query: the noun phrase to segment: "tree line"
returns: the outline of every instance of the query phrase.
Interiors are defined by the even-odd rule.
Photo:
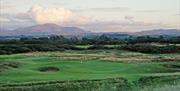
[[[0,40],[0,54],[7,54],[22,53],[38,51],[55,51],[74,50],[83,50],[102,49],[112,49],[125,50],[138,52],[147,53],[180,53],[180,46],[176,46],[176,44],[180,44],[180,36],[174,37],[170,37],[158,36],[154,37],[148,36],[141,36],[137,37],[131,36],[127,38],[122,39],[112,38],[108,36],[104,35],[100,35],[102,36],[89,37],[85,37],[81,38],[75,37],[67,38],[63,36],[57,36],[41,37],[37,38],[33,37],[31,38],[25,37],[21,38],[18,40]],[[166,46],[161,46],[151,45],[148,43],[157,43],[166,44]],[[75,45],[92,45],[91,47],[85,48],[78,47]],[[115,47],[108,47],[104,45],[119,45]]]

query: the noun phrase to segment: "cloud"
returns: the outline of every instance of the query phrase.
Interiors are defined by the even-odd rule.
[[[3,27],[13,28],[30,26],[33,25],[37,24],[52,23],[58,24],[64,26],[75,26],[79,27],[84,28],[90,31],[104,31],[108,32],[115,31],[138,31],[146,29],[157,28],[174,28],[174,26],[166,25],[164,22],[160,23],[149,23],[149,21],[141,20],[135,20],[139,18],[129,15],[131,16],[124,16],[125,14],[121,12],[122,16],[121,18],[114,18],[117,20],[107,20],[104,18],[96,22],[96,20],[85,16],[79,15],[80,13],[73,10],[73,11],[66,9],[62,7],[50,8],[44,8],[40,6],[33,6],[29,11],[21,13],[13,14],[15,13],[0,13],[0,21],[2,26],[3,24]],[[99,11],[104,10],[108,10],[110,11],[115,9],[115,8],[91,8],[91,10],[97,10]],[[116,9],[119,10],[129,10],[125,8],[123,8],[125,9],[118,7]],[[90,12],[88,10],[84,9],[84,11]]]
[[[158,10],[140,10],[135,12],[142,13],[158,13],[162,12],[166,12],[168,11]]]
[[[152,23],[144,22],[136,21],[132,22],[126,21],[121,21],[117,20],[119,21],[100,21],[92,22],[86,25],[84,28],[89,31],[100,32],[135,32],[139,31],[152,29],[163,28],[174,28],[161,23]]]
[[[0,7],[1,11],[7,9],[11,9],[13,6],[5,4],[1,4],[1,9]]]
[[[34,25],[34,23],[27,13],[22,13],[14,14],[4,13],[0,13],[0,26],[1,24],[0,28],[1,27],[8,29],[14,29],[22,27],[30,26]]]
[[[31,21],[32,23],[32,20],[28,14],[26,13],[10,14],[6,13],[1,13],[0,16],[1,20],[0,18],[0,22],[5,22],[4,19],[8,19],[10,21],[17,21],[15,20],[20,21]]]
[[[103,11],[101,12],[106,11],[111,12],[115,11],[115,12],[119,11],[123,12],[121,11],[129,11],[131,9],[127,7],[111,7],[107,8],[109,7],[105,7],[103,8],[90,8],[84,9],[74,10],[77,11],[99,11],[97,12]]]
[[[126,21],[127,20],[131,22],[134,22],[134,17],[130,16],[126,16],[124,17]]]
[[[37,24],[53,23],[64,26],[79,26],[87,24],[89,22],[89,18],[81,15],[77,14],[76,13],[64,8],[47,8],[47,9],[40,6],[33,6],[29,11],[22,13],[0,13],[0,21],[2,26],[3,24],[3,27],[12,28],[16,28],[20,27],[29,26]]]
[[[31,17],[36,23],[41,24],[48,23],[63,24],[67,24],[71,23],[78,24],[82,24],[86,22],[87,22],[87,18],[83,16],[81,16],[69,10],[62,7],[60,8],[44,8],[40,6],[35,6],[31,8],[29,12],[29,13]]]
[[[10,2],[9,4],[7,0],[0,0],[0,12],[3,13],[1,12],[6,12],[7,9],[9,9],[9,10],[16,7],[13,6],[15,5],[11,3]]]
[[[40,6],[35,6],[30,10],[30,14],[33,20],[38,23],[42,24],[43,23],[61,23],[69,21],[70,18],[72,18],[73,14],[71,11],[64,8],[50,8],[46,9]]]
[[[6,18],[0,17],[0,22],[9,22],[10,20]]]
[[[112,7],[110,8],[91,8],[88,10],[92,10],[103,11],[124,11],[131,10],[129,8],[125,7]]]

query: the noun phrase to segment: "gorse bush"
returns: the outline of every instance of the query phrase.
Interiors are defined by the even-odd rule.
[[[180,53],[180,46],[171,45],[163,46],[158,46],[147,44],[131,44],[125,45],[127,44],[111,47],[110,47],[103,45],[94,45],[87,48],[84,48],[78,47],[74,45],[70,45],[66,44],[62,45],[61,43],[61,45],[51,44],[25,44],[11,45],[7,44],[9,45],[1,45],[0,48],[0,54],[9,54],[20,53],[33,52],[38,51],[42,52],[51,51],[56,51],[73,50],[94,50],[101,49],[105,50],[109,49],[108,50],[112,49],[123,50],[131,51],[145,53]]]
[[[22,53],[31,52],[35,51],[33,52],[38,51],[44,51],[42,52],[49,51],[62,51],[66,49],[67,50],[82,50],[82,48],[79,48],[75,46],[71,45],[60,45],[46,44],[22,44],[20,45],[4,45],[0,46],[0,54],[7,54]]]
[[[127,45],[119,46],[117,49],[125,50],[137,52],[148,53],[180,53],[180,46],[168,45],[170,46],[156,46],[148,44],[136,44],[134,45]]]

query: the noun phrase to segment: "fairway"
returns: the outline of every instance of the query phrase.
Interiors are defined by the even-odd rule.
[[[143,77],[156,76],[171,76],[176,75],[180,76],[180,63],[176,61],[177,60],[179,60],[179,54],[173,54],[169,55],[163,54],[160,55],[146,54],[137,53],[124,51],[102,50],[98,50],[100,51],[75,51],[53,52],[48,52],[44,53],[42,52],[26,53],[22,54],[6,55],[0,56],[0,62],[1,66],[0,73],[0,84],[11,84],[28,82],[53,81],[65,81],[86,80],[103,79],[114,78],[118,78],[118,77],[126,79],[129,83],[136,82],[141,78]],[[162,56],[166,58],[172,57],[176,60],[174,61],[166,61],[162,62],[162,61],[155,60],[153,59],[159,57],[163,57]],[[169,66],[174,65],[178,67],[174,68]],[[109,59],[108,55],[112,57]]]

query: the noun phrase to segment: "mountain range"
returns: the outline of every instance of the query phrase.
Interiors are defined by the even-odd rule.
[[[180,36],[180,30],[176,29],[155,29],[153,30],[148,30],[134,33],[132,34],[135,35],[139,36],[146,35],[155,36],[158,35],[156,36],[163,35],[176,36]]]
[[[77,27],[63,27],[55,24],[47,23],[48,24],[44,24],[32,26],[23,28],[19,28],[14,30],[9,30],[1,28],[0,29],[0,36],[17,36],[22,35],[29,36],[44,35],[79,35],[89,33],[89,32]]]
[[[80,28],[76,27],[67,27],[61,26],[54,24],[48,23],[46,24],[42,24],[28,27],[15,29],[16,30],[10,30],[2,28],[0,28],[0,36],[18,36],[23,35],[28,36],[45,35],[65,35],[72,36],[70,35],[76,36],[89,35],[93,34],[92,35],[104,34],[102,33],[96,33],[90,32]],[[180,30],[176,29],[157,29],[153,30],[149,30],[138,32],[133,33],[123,32],[116,32],[114,33],[110,32],[105,34],[112,34],[110,35],[115,34],[117,37],[117,33],[118,35],[125,34],[138,36],[145,35],[151,35],[149,36],[156,35],[165,35],[176,36],[180,36]]]

